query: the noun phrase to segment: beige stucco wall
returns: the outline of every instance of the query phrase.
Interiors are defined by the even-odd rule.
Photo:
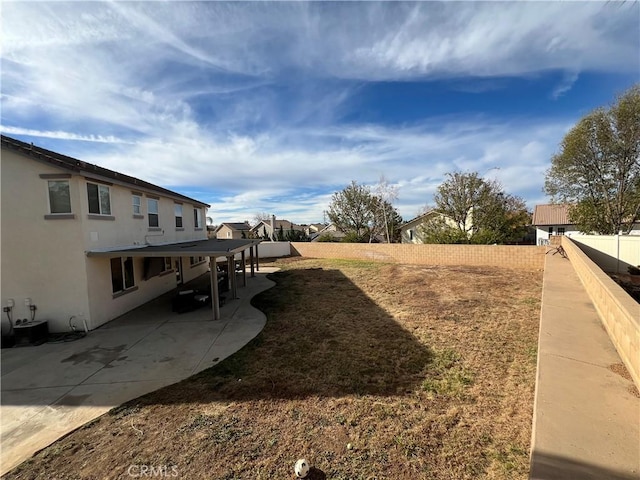
[[[44,219],[48,213],[48,198],[47,179],[40,178],[40,174],[66,174],[70,172],[16,153],[8,149],[2,149],[1,163],[2,247],[2,306],[6,305],[9,297],[15,300],[14,319],[29,317],[29,310],[24,304],[24,298],[30,298],[37,307],[36,318],[48,319],[50,331],[67,331],[69,318],[74,315],[84,317],[91,330],[176,286],[175,274],[143,281],[143,259],[135,259],[136,290],[115,298],[112,293],[110,263],[108,258],[88,258],[85,253],[90,250],[105,250],[139,245],[169,243],[207,238],[204,209],[202,209],[202,228],[195,229],[193,215],[194,204],[183,202],[183,229],[175,228],[174,199],[151,192],[136,190],[142,194],[142,218],[134,218],[132,206],[132,187],[110,182],[111,216],[94,219],[88,214],[87,183],[93,181],[75,173],[69,180],[73,219]],[[148,226],[146,198],[150,196],[159,197],[159,231],[151,231]],[[207,271],[207,262],[191,268],[187,256],[183,261],[183,281],[188,281]]]
[[[563,236],[561,242],[576,272],[592,301],[613,344],[635,382],[640,389],[640,305],[604,272],[568,237]]]
[[[75,219],[45,220],[44,216],[48,213],[48,193],[47,180],[39,178],[39,174],[54,174],[61,173],[59,169],[34,161],[25,161],[23,157],[3,149],[0,159],[1,171],[1,213],[2,233],[1,256],[1,287],[2,307],[6,306],[8,298],[14,299],[16,307],[13,312],[13,319],[30,318],[30,311],[24,304],[24,298],[30,298],[37,307],[36,319],[48,319],[50,331],[68,330],[68,320],[71,315],[89,314],[82,227],[78,217],[80,210],[79,183],[77,177],[70,179],[72,210],[76,215]]]
[[[104,220],[88,215],[88,203],[85,184],[92,181],[79,176],[81,187],[80,201],[83,213],[82,220],[83,239],[87,250],[134,246],[137,245],[169,243],[207,238],[206,227],[195,229],[193,215],[194,204],[183,202],[183,228],[176,228],[174,207],[176,203],[173,199],[159,196],[154,192],[142,192],[141,210],[143,218],[134,218],[132,207],[132,190],[129,186],[110,185],[111,199],[111,209],[113,220]],[[147,214],[147,199],[159,197],[159,231],[149,228]],[[202,220],[204,223],[205,219],[203,210]]]
[[[136,290],[115,297],[112,293],[110,258],[98,257],[87,258],[87,276],[92,279],[88,288],[90,301],[90,329],[95,328],[117,317],[134,309],[139,306],[176,287],[176,276],[175,270],[144,280],[144,261],[142,257],[133,257]],[[183,257],[183,281],[187,282],[207,272],[208,268],[208,260],[193,267],[189,266],[189,257]]]

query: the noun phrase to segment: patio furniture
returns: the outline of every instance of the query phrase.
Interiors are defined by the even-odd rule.
[[[179,313],[184,313],[189,312],[210,304],[211,300],[210,294],[196,290],[185,290],[177,293],[172,301],[172,311]]]

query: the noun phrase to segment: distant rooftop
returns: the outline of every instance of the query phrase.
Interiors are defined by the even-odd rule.
[[[544,204],[540,205],[536,205],[534,211],[532,224],[537,226],[538,225],[542,226],[549,225],[571,225],[572,223],[569,219],[568,210],[570,205],[564,204]]]

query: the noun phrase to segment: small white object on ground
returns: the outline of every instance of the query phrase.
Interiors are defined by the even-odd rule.
[[[296,477],[297,478],[306,478],[310,470],[310,466],[308,461],[305,459],[299,459],[296,463],[294,469]]]

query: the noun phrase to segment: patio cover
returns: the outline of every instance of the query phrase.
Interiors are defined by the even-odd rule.
[[[240,252],[242,256],[243,279],[245,279],[245,251],[250,248],[251,266],[251,272],[253,277],[254,267],[253,263],[254,247],[256,252],[256,264],[258,264],[257,248],[261,240],[245,239],[208,239],[158,245],[151,245],[104,250],[86,251],[87,257],[177,257],[206,256],[210,257],[210,265],[212,305],[214,320],[218,320],[220,316],[216,261],[217,257],[226,257],[229,267],[229,275],[231,279],[233,296],[235,297],[236,289],[235,265],[232,265],[233,257]]]

